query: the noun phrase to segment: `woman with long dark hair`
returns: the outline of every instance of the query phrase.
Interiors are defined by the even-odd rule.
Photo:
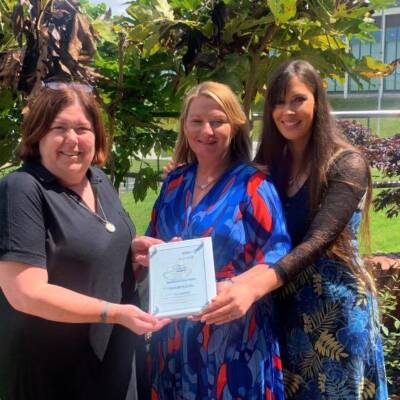
[[[278,292],[282,329],[281,347],[287,399],[387,399],[387,392],[382,347],[379,331],[379,320],[373,280],[363,265],[358,254],[356,236],[361,221],[363,236],[368,236],[368,209],[371,197],[371,178],[368,165],[361,153],[347,142],[337,129],[320,76],[313,66],[306,61],[296,60],[283,63],[273,75],[268,85],[265,102],[263,135],[255,161],[269,167],[283,202],[289,231],[294,249],[279,262],[275,269],[284,285]]]

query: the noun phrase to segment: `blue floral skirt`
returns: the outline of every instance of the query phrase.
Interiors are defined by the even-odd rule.
[[[347,266],[332,260],[324,259],[308,267],[293,281],[284,286],[277,294],[277,308],[281,321],[281,354],[284,371],[285,398],[299,400],[332,400],[336,399],[351,400],[386,400],[388,396],[382,346],[380,335],[380,324],[376,299],[361,280],[356,278]]]

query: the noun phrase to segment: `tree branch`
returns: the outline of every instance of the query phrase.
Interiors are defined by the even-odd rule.
[[[256,71],[258,66],[261,61],[261,55],[264,50],[266,46],[273,36],[276,30],[276,25],[275,24],[267,26],[264,34],[259,43],[257,47],[252,51],[249,50],[250,60],[250,68],[244,91],[243,103],[244,111],[248,119],[250,116],[251,106],[256,94],[257,80],[257,75]]]

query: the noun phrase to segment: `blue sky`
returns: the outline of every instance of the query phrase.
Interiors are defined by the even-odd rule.
[[[128,5],[122,5],[128,1],[126,0],[91,0],[91,3],[95,4],[100,3],[104,3],[111,7],[113,15],[120,14],[124,11],[127,6]]]

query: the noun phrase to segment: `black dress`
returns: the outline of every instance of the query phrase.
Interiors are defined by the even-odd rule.
[[[0,261],[11,261],[28,264],[47,269],[49,283],[61,286],[83,294],[116,303],[137,304],[136,286],[132,270],[130,245],[135,232],[133,224],[123,209],[116,192],[102,171],[96,168],[90,168],[87,175],[107,219],[117,227],[113,234],[106,230],[103,222],[87,209],[79,205],[76,195],[59,184],[56,178],[40,164],[26,163],[23,167],[0,181]],[[135,363],[135,348],[142,347],[142,339],[120,325],[106,324],[77,324],[53,322],[16,311],[9,304],[0,291],[0,400],[91,399],[138,399]]]

